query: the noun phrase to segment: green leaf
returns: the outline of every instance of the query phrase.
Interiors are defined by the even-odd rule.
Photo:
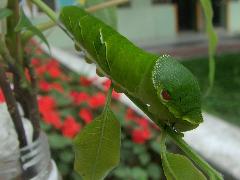
[[[66,148],[66,147],[71,145],[71,140],[64,137],[60,135],[56,134],[49,134],[48,136],[50,147],[51,145],[51,148],[55,149],[59,149]]]
[[[60,152],[60,157],[61,161],[63,161],[65,163],[72,163],[74,158],[73,155],[72,151],[68,150],[63,150],[65,151]]]
[[[116,7],[112,7],[110,8],[106,8],[98,11],[94,13],[93,13],[95,17],[99,18],[100,19],[104,22],[109,25],[115,29],[117,29],[117,22]],[[89,7],[94,5],[102,3],[108,0],[87,0],[85,4],[85,7]]]
[[[155,163],[151,163],[147,168],[147,171],[149,175],[152,179],[160,179],[161,177],[161,170],[160,166]]]
[[[17,32],[24,31],[28,30],[32,32],[42,40],[48,47],[50,50],[49,44],[47,40],[40,30],[35,27],[28,18],[25,14],[22,8],[20,10],[20,18],[18,23],[16,27],[15,26],[15,31]]]
[[[12,11],[10,9],[6,8],[1,8],[0,11],[0,20],[9,16],[12,15]]]
[[[139,158],[142,165],[147,165],[149,163],[150,159],[150,155],[148,153],[144,153],[140,155]]]
[[[143,169],[138,167],[134,167],[133,169],[132,167],[131,173],[132,179],[141,180],[147,180],[148,179],[147,174]]]
[[[84,180],[96,180],[103,179],[108,172],[116,166],[118,165],[120,158],[120,124],[113,113],[109,108],[110,107],[105,107],[105,111],[90,124],[86,126],[74,140],[75,159],[74,166],[76,171],[82,176]]]
[[[182,155],[165,152],[162,153],[162,161],[165,177],[166,175],[167,180],[187,180],[185,179],[194,180],[206,180],[206,178],[193,164],[188,158]]]
[[[213,85],[215,76],[215,61],[214,57],[216,50],[218,40],[216,32],[214,31],[213,22],[212,24],[213,16],[213,10],[211,5],[211,1],[207,0],[200,0],[205,16],[206,22],[206,27],[209,39],[209,77],[210,89]]]

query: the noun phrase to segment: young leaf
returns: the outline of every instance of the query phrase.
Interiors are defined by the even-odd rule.
[[[209,39],[209,77],[210,89],[213,85],[215,76],[215,61],[214,57],[216,49],[218,39],[217,38],[216,32],[214,31],[213,22],[212,24],[213,14],[213,10],[211,5],[211,1],[207,0],[200,0],[205,16],[206,22],[206,27]]]
[[[43,41],[48,47],[49,49],[49,45],[47,40],[40,30],[35,27],[28,18],[25,14],[23,10],[24,9],[20,9],[20,18],[18,23],[16,27],[15,26],[15,30],[16,32],[29,30],[31,31]]]
[[[106,8],[98,11],[94,13],[93,13],[95,17],[96,17],[100,19],[104,22],[109,25],[115,29],[117,29],[117,20],[116,11],[116,7],[112,7],[110,8]],[[108,0],[86,0],[84,4],[85,8],[93,6],[104,2]]]
[[[192,180],[190,179],[199,180],[206,180],[206,178],[192,163],[188,158],[182,155],[165,152],[163,152],[162,155],[162,162],[165,176],[166,176],[168,180],[185,180],[187,179]]]
[[[0,20],[9,16],[13,13],[12,12],[10,9],[6,8],[1,8],[0,11]]]
[[[120,159],[120,124],[113,113],[107,104],[102,114],[98,117],[90,124],[85,127],[75,139],[74,141],[75,161],[74,166],[76,171],[81,175],[84,180],[99,180],[104,178],[106,174],[118,164]]]

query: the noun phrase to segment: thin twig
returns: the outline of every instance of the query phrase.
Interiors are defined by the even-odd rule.
[[[20,145],[20,147],[23,147],[27,145],[27,142],[25,132],[22,121],[17,105],[16,100],[14,96],[8,80],[6,76],[6,73],[2,65],[3,59],[2,61],[2,57],[0,57],[0,85],[4,94],[8,109],[9,112],[15,127],[15,129],[17,133]]]
[[[92,13],[106,8],[114,6],[128,2],[130,0],[111,0],[109,1],[108,1],[94,5],[85,9],[87,12],[91,12]]]
[[[37,98],[38,90],[37,83],[37,79],[36,74],[34,69],[30,63],[30,61],[27,65],[27,69],[28,68],[31,80],[31,87],[32,87],[30,92],[29,93],[29,99],[30,97],[29,106],[29,120],[30,118],[34,128],[33,140],[34,138],[34,140],[38,138],[40,133],[40,123],[41,117],[39,111],[38,103]]]

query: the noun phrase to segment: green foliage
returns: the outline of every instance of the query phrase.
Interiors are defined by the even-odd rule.
[[[217,41],[218,41],[216,32],[214,31],[213,22],[212,24],[213,14],[213,10],[211,5],[211,1],[207,0],[200,0],[202,7],[204,11],[206,22],[206,26],[207,32],[209,39],[209,78],[210,88],[212,88],[214,82],[215,76],[215,61],[214,57],[217,45]]]
[[[98,11],[92,14],[96,17],[100,19],[107,24],[116,29],[117,29],[117,20],[116,11],[116,7],[112,7],[110,8],[106,8]],[[103,2],[105,2],[108,0],[86,0],[84,7],[86,8]]]
[[[0,8],[0,20],[9,16],[12,15],[12,11],[10,9],[6,8]]]
[[[83,179],[90,180],[94,179],[95,180],[103,179],[111,169],[118,165],[120,158],[120,124],[113,113],[110,109],[108,103],[107,103],[102,114],[98,117],[90,124],[85,127],[76,138],[74,141],[75,158],[76,157],[74,166],[76,171],[81,175]],[[107,98],[111,98],[111,95]]]
[[[167,180],[187,180],[185,179],[194,180],[206,180],[206,179],[202,173],[195,167],[189,159],[182,155],[165,152],[163,152],[162,155],[162,157],[164,173],[167,178]]]
[[[15,26],[15,31],[18,32],[23,32],[28,30],[32,32],[44,42],[48,47],[49,48],[50,48],[47,40],[40,30],[37,29],[31,22],[25,14],[23,10],[24,9],[20,9],[20,18],[18,23],[16,27]]]
[[[71,144],[71,140],[67,139],[60,135],[56,134],[48,134],[49,142],[50,146],[54,149],[59,149],[64,148],[70,145]]]

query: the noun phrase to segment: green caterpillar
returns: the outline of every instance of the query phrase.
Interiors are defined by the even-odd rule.
[[[192,73],[182,65],[171,57],[167,55],[158,56],[158,55],[151,54],[137,47],[127,39],[114,30],[110,27],[88,13],[82,9],[75,6],[70,6],[62,9],[60,16],[60,20],[78,43],[81,44],[82,48],[95,62],[105,75],[112,79],[113,83],[120,87],[122,93],[123,92],[129,94],[139,100],[143,104],[148,105],[149,111],[153,115],[161,122],[167,125],[172,126],[178,131],[182,132],[190,130],[195,128],[203,121],[201,113],[200,90],[198,83]]]

